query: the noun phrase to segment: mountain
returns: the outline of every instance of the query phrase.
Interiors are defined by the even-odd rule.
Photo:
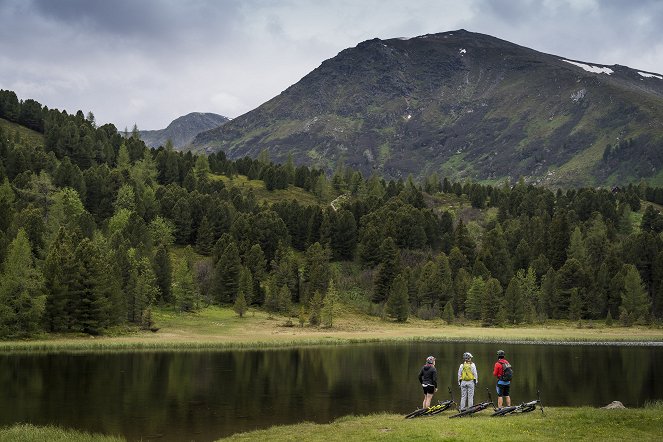
[[[207,113],[193,112],[172,121],[165,129],[140,131],[140,136],[146,145],[155,148],[164,145],[169,138],[176,149],[181,149],[189,144],[198,133],[215,128],[229,121],[228,117],[212,113]]]
[[[653,183],[663,181],[663,75],[635,70],[621,65],[607,66],[546,54],[490,36],[461,30],[406,39],[368,40],[337,54],[270,101],[222,126],[197,135],[192,144],[196,150],[223,151],[231,158],[256,155],[266,148],[273,160],[284,161],[291,152],[295,161],[334,169],[340,161],[368,175],[374,172],[390,178],[436,174],[455,179],[469,179],[490,182],[525,177],[527,181],[562,186],[612,184],[648,177]]]

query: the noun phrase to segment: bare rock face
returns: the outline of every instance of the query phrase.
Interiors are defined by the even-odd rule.
[[[625,409],[626,407],[619,401],[614,401],[609,404],[601,408],[606,409]]]

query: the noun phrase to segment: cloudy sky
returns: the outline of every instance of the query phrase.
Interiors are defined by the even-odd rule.
[[[275,96],[341,50],[371,38],[409,37],[461,29],[488,34],[537,50],[574,59],[608,65],[617,64],[663,74],[663,41],[661,34],[663,19],[663,1],[651,0],[231,0],[0,0],[0,88],[15,91],[20,99],[32,98],[51,108],[92,111],[98,123],[113,123],[121,130],[136,123],[140,129],[161,129],[177,117],[193,111],[220,113],[233,119]]]

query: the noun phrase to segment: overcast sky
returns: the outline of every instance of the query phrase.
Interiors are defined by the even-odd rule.
[[[121,130],[136,123],[140,129],[160,129],[179,116],[195,111],[219,113],[233,119],[275,96],[340,51],[371,38],[411,37],[460,29],[492,35],[543,52],[600,64],[618,64],[663,74],[663,0],[441,0],[435,1],[397,0],[0,0],[0,88],[15,91],[20,99],[32,98],[51,108],[94,113],[98,124],[113,123]]]

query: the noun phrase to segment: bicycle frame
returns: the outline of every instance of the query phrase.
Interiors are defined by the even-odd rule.
[[[542,414],[544,414],[544,408],[540,399],[540,393],[541,392],[537,391],[537,398],[538,399],[523,403],[517,406],[506,407],[500,410],[495,411],[491,416],[505,416],[510,414],[523,413],[527,413],[535,410],[538,403],[541,410]]]
[[[430,416],[438,414],[446,410],[452,406],[455,402],[453,398],[453,394],[451,388],[448,386],[448,390],[452,398],[444,401],[438,401],[438,404],[432,406],[428,408],[424,408],[418,409],[409,414],[404,417],[407,419],[415,418],[422,416]]]
[[[455,418],[467,416],[472,415],[478,412],[485,410],[488,406],[492,406],[495,411],[495,406],[492,400],[492,397],[487,387],[486,389],[488,396],[488,401],[477,404],[467,408],[466,410],[460,411],[457,414],[449,416],[449,418]]]

